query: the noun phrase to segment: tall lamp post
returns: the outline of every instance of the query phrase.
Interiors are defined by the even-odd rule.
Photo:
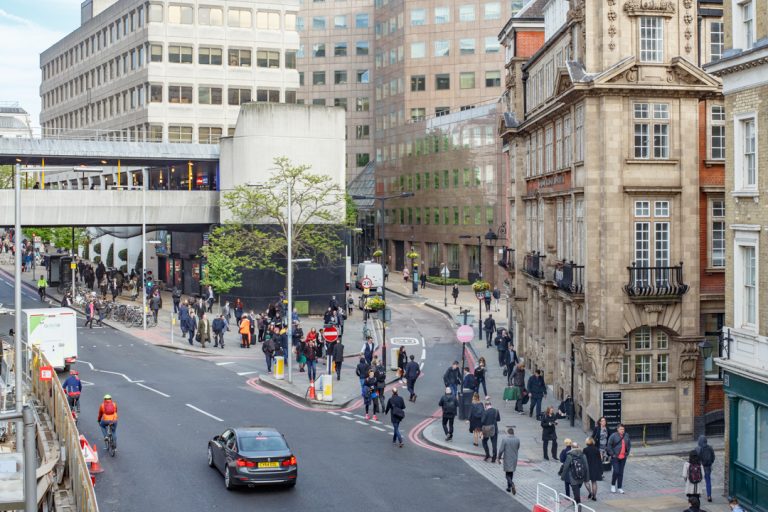
[[[385,225],[385,213],[384,206],[386,201],[390,199],[412,197],[416,194],[412,192],[401,192],[403,193],[384,196],[376,196],[356,195],[350,196],[356,200],[378,200],[380,204],[379,220],[382,256],[382,261],[387,265],[387,246],[384,235]],[[386,335],[386,324],[383,320],[382,325],[382,363],[385,369],[387,368]],[[382,300],[386,303],[386,284],[384,283],[382,287]]]

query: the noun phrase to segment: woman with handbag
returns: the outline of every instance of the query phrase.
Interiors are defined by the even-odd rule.
[[[484,357],[480,357],[478,361],[478,366],[474,369],[474,374],[476,382],[476,389],[479,391],[482,385],[483,392],[483,396],[488,396],[486,384],[486,362]]]
[[[403,398],[399,396],[397,387],[392,389],[392,395],[388,400],[383,414],[391,413],[391,422],[394,430],[392,443],[394,444],[399,440],[399,447],[403,448],[403,440],[399,428],[399,426],[405,415],[404,410],[406,407]]]
[[[473,393],[472,402],[469,419],[469,430],[473,435],[473,445],[478,447],[482,434],[482,419],[484,408],[478,393]]]
[[[587,460],[588,471],[589,475],[589,482],[585,482],[589,494],[587,499],[591,499],[592,501],[596,501],[596,495],[598,487],[598,481],[602,481],[603,467],[601,454],[598,447],[596,445],[594,438],[590,437],[586,441],[586,446],[583,451],[583,453]]]
[[[601,417],[598,421],[591,436],[595,443],[595,445],[599,451],[602,459],[603,470],[610,470],[611,468],[610,456],[606,452],[608,440],[613,432],[611,430],[607,425],[607,421],[605,417]]]
[[[377,380],[374,374],[374,370],[370,369],[364,383],[364,389],[363,394],[365,410],[365,418],[366,420],[370,419],[369,412],[372,401],[373,404],[373,420],[377,422],[377,415],[379,411],[377,387]]]

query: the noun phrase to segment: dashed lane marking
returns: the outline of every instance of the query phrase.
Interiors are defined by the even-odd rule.
[[[224,366],[228,365],[235,364],[235,362],[230,361],[228,362],[221,362],[215,364],[218,366]]]
[[[365,421],[355,420],[356,423],[366,426],[368,425]]]
[[[138,382],[137,385],[148,390],[167,398],[170,398],[170,395],[164,393],[151,387],[147,386],[142,383]]]
[[[354,418],[347,416],[341,416],[343,419],[348,420],[354,420]]]
[[[215,420],[219,422],[223,422],[224,420],[203,410],[198,408],[193,405],[187,403],[186,406],[198,412]]]
[[[383,428],[376,426],[372,426],[373,429],[383,432],[385,432],[387,431]]]
[[[340,414],[334,411],[327,411],[328,413],[329,414],[337,416],[340,416]]]
[[[256,371],[248,371],[244,372],[238,372],[237,375],[240,376],[251,375],[249,374],[259,373]]]

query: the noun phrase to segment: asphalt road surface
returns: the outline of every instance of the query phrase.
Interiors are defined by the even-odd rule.
[[[456,456],[411,443],[408,438],[404,449],[393,447],[386,417],[382,426],[333,414],[297,407],[250,385],[264,367],[263,357],[244,358],[223,366],[221,357],[202,358],[160,348],[111,328],[78,329],[80,361],[76,366],[84,383],[79,427],[88,440],[97,443],[104,472],[97,477],[96,492],[102,512],[149,511],[250,510],[256,505],[274,511],[325,510],[390,511],[394,509],[445,511],[461,509],[519,511],[526,510]],[[206,465],[206,441],[229,426],[270,425],[284,433],[300,464],[296,489],[262,488],[226,491],[221,474]],[[443,391],[442,374],[449,362],[461,356],[446,318],[426,308],[405,303],[391,295],[394,323],[387,335],[424,338],[426,354],[423,378],[418,383],[419,403],[408,403],[402,429],[404,434],[437,411],[437,402]],[[114,459],[105,453],[96,419],[100,399],[106,392],[112,395],[119,407],[118,452]],[[0,279],[0,304],[13,305],[13,291],[6,279]],[[24,289],[23,307],[41,307],[33,290]],[[5,334],[12,325],[13,316],[0,316],[0,328]],[[359,342],[347,335],[345,343],[352,348]]]

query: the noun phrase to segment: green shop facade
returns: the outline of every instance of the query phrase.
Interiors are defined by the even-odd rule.
[[[723,386],[728,404],[728,456],[727,475],[729,496],[737,497],[748,511],[768,512],[768,379],[754,380],[724,368]]]

